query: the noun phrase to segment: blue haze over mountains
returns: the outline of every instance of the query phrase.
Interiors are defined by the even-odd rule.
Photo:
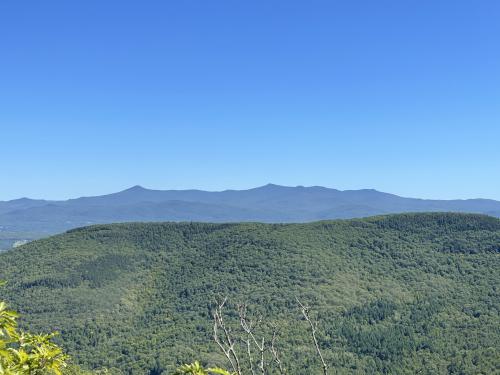
[[[402,197],[370,189],[344,191],[317,186],[309,187],[291,187],[269,184],[261,187],[245,190],[229,190],[218,192],[211,192],[199,190],[152,190],[137,186],[112,194],[59,201],[36,200],[25,198],[8,201],[0,201],[0,241],[0,245],[13,242],[20,239],[31,239],[61,232],[72,228],[99,223],[138,221],[188,221],[221,222],[253,221],[266,222],[305,222],[330,219],[343,219],[385,214],[407,212],[440,211],[479,213],[500,217],[500,201],[485,199],[453,200],[428,200]]]

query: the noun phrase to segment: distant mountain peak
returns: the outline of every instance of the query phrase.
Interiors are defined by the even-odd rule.
[[[35,201],[35,199],[31,199],[26,197],[22,197],[20,198],[11,200],[10,202],[26,202]]]
[[[248,190],[255,190],[272,191],[277,190],[284,189],[288,188],[288,187],[270,183],[267,184],[256,188],[250,189]]]
[[[124,192],[129,192],[142,191],[149,190],[140,185],[136,185],[134,186],[133,186],[123,191]]]

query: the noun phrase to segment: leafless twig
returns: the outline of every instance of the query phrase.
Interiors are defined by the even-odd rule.
[[[323,372],[324,375],[328,375],[328,366],[325,361],[322,354],[317,340],[316,335],[317,324],[312,321],[309,315],[310,308],[309,307],[304,305],[300,302],[298,298],[296,298],[296,300],[300,307],[303,315],[305,319],[309,324],[311,329],[311,333],[316,350],[321,361]]]
[[[278,367],[281,375],[284,375],[285,373],[279,354],[279,352],[276,346],[277,332],[277,328],[278,327],[274,326],[273,335],[271,340],[271,344],[270,349],[273,356],[274,361]]]
[[[255,375],[255,372],[253,367],[253,363],[254,361],[251,352],[251,343],[249,335],[248,335],[246,340],[245,341],[247,348],[247,355],[248,357],[250,370],[252,375]]]
[[[234,371],[238,375],[242,375],[239,359],[235,350],[234,346],[235,344],[231,335],[230,329],[228,328],[223,319],[222,311],[225,304],[228,298],[224,298],[224,299],[221,303],[217,302],[213,315],[214,321],[214,339],[217,344],[221,349],[229,361]],[[219,328],[221,328],[224,334],[221,341],[221,337],[219,337]]]
[[[262,339],[260,343],[259,343],[254,334],[252,330],[252,326],[251,322],[248,322],[246,316],[246,305],[242,304],[239,307],[240,324],[242,328],[247,335],[247,337],[252,339],[255,345],[258,349],[260,354],[260,362],[258,367],[263,375],[265,374],[265,364],[264,360],[265,346],[265,340],[263,336]],[[247,347],[249,347],[249,339],[248,339],[247,343]],[[253,374],[253,368],[252,371]]]

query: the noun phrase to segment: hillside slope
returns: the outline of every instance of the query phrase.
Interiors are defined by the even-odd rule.
[[[35,331],[60,330],[62,343],[79,363],[89,368],[106,366],[117,372],[135,374],[154,373],[158,368],[171,370],[175,364],[196,359],[222,365],[224,361],[211,337],[210,307],[214,297],[225,294],[233,302],[248,302],[252,307],[251,316],[261,315],[281,326],[280,344],[291,374],[319,373],[305,325],[294,301],[295,295],[312,306],[320,323],[320,343],[328,360],[339,374],[417,373],[428,374],[492,374],[500,371],[500,289],[500,220],[486,216],[457,214],[405,214],[344,221],[329,221],[306,224],[272,224],[136,223],[90,226],[31,243],[0,255],[0,278],[10,282],[1,295],[25,316],[25,321]]]

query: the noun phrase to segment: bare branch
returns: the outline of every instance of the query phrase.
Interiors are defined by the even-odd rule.
[[[213,327],[214,333],[214,340],[216,343],[218,345],[229,361],[234,370],[235,369],[235,365],[231,356],[230,351],[225,348],[224,344],[220,341],[218,331],[218,320],[214,312],[214,329]]]
[[[296,300],[300,307],[303,315],[305,319],[309,324],[311,329],[311,333],[316,350],[321,361],[323,370],[323,374],[326,375],[328,374],[328,367],[324,359],[319,346],[316,336],[316,332],[317,324],[313,323],[309,315],[310,308],[309,307],[302,304],[296,296]]]
[[[255,375],[255,372],[253,366],[253,360],[254,362],[251,352],[251,343],[249,335],[245,341],[245,342],[247,346],[247,352],[249,363],[250,368],[252,375]]]
[[[276,346],[277,332],[277,327],[273,325],[273,336],[272,336],[270,349],[273,356],[274,361],[278,367],[281,375],[284,375],[285,373],[281,360],[279,356],[279,352]]]
[[[259,348],[261,355],[260,369],[261,369],[263,375],[265,374],[264,356],[265,344],[265,340],[263,336],[262,338],[262,342],[260,347]]]
[[[214,340],[222,351],[231,365],[236,375],[242,375],[242,369],[236,352],[240,347],[235,347],[236,342],[246,345],[246,353],[249,364],[249,375],[264,375],[270,371],[269,366],[275,366],[281,375],[285,375],[287,373],[281,360],[281,355],[277,347],[278,330],[276,325],[270,324],[273,330],[272,338],[266,341],[266,337],[256,337],[256,328],[264,321],[260,316],[255,322],[247,318],[247,306],[243,304],[238,305],[238,313],[243,336],[233,334],[223,318],[223,309],[227,300],[226,298],[221,302],[216,301],[216,306],[213,313],[214,323]],[[273,359],[266,362],[266,351],[269,351]],[[257,348],[258,354],[253,353],[253,344]]]
[[[214,340],[221,349],[225,355],[228,359],[233,369],[238,375],[242,375],[239,359],[235,350],[234,347],[235,344],[231,335],[230,329],[228,328],[223,319],[222,311],[225,304],[228,298],[224,298],[224,299],[221,303],[217,302],[213,315],[214,321]],[[222,341],[219,335],[218,328],[221,328],[224,334]]]
[[[247,320],[246,315],[246,304],[242,304],[238,307],[240,319],[240,324],[242,328],[249,338],[251,338],[255,345],[258,349],[260,354],[260,362],[258,367],[263,375],[265,374],[265,364],[264,360],[265,344],[265,340],[263,336],[261,343],[258,342],[252,330],[252,323]],[[261,320],[259,318],[259,323]],[[253,374],[253,367],[252,372]],[[246,344],[249,345],[249,343]]]

